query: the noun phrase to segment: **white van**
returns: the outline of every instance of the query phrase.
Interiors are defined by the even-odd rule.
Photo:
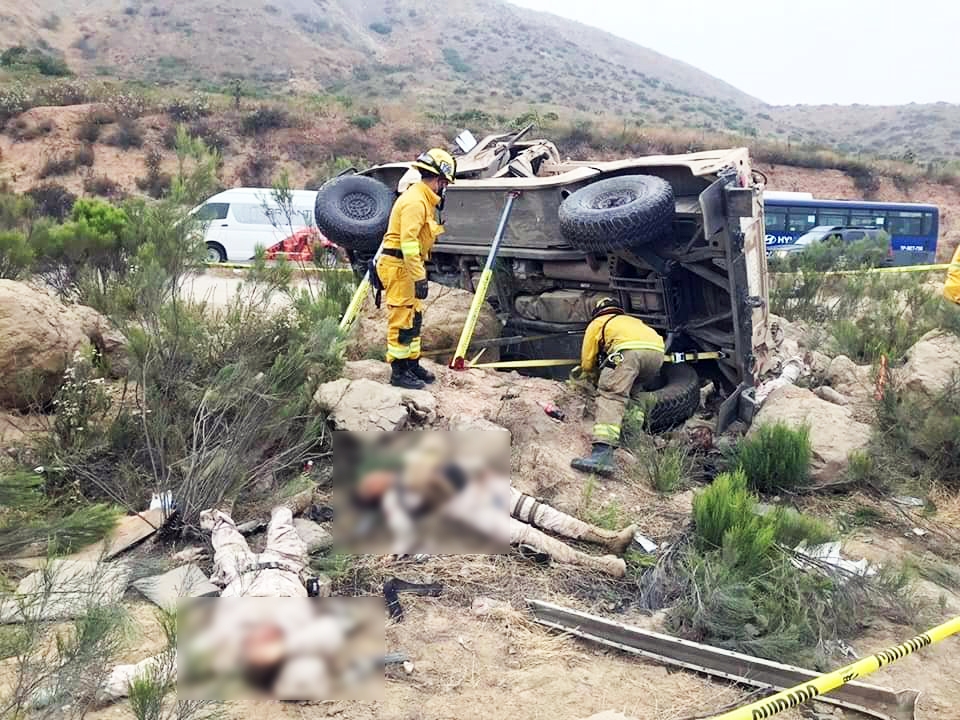
[[[247,262],[253,259],[257,247],[269,248],[280,243],[298,231],[314,226],[314,207],[317,191],[292,191],[292,211],[288,215],[275,200],[273,190],[269,188],[234,188],[213,196],[192,211],[206,225],[205,236],[208,262]]]

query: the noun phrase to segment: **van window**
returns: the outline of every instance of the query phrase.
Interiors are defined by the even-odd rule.
[[[200,208],[196,215],[197,219],[201,221],[205,221],[222,220],[227,218],[229,207],[229,203],[207,203]]]
[[[248,204],[235,204],[233,211],[234,215],[238,222],[243,224],[272,225],[271,219],[264,207],[260,205]]]

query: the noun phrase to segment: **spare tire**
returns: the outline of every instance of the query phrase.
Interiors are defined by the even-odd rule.
[[[638,398],[646,394],[654,395],[655,403],[647,415],[648,430],[654,433],[662,432],[678,426],[694,415],[700,404],[699,378],[696,371],[691,365],[683,363],[673,364],[664,364],[657,382],[650,388],[645,389],[640,386],[635,386],[631,393],[631,397]]]
[[[357,175],[346,175],[329,180],[318,190],[315,203],[315,222],[318,229],[330,240],[348,250],[373,253],[378,249],[386,232],[395,195],[386,185],[370,177]]]
[[[604,179],[590,184],[578,190],[565,199],[558,210],[561,234],[575,248],[589,252],[619,250],[663,239],[671,230],[675,212],[675,202],[672,186],[660,177],[635,175]]]

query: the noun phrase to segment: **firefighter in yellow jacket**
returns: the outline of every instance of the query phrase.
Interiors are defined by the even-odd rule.
[[[443,149],[432,149],[419,156],[411,166],[419,171],[421,179],[404,191],[392,209],[380,259],[377,266],[377,273],[384,288],[388,319],[387,348],[387,362],[391,364],[391,385],[418,390],[435,380],[434,375],[420,365],[423,300],[427,298],[428,285],[424,263],[443,228],[438,219],[447,185],[454,182],[456,167],[455,159]]]
[[[599,368],[598,395],[591,456],[572,460],[572,467],[578,470],[603,475],[611,475],[614,469],[613,452],[620,443],[622,422],[631,391],[636,381],[649,382],[658,374],[664,361],[665,343],[659,334],[640,320],[626,314],[620,303],[611,298],[604,298],[598,302],[593,313],[593,318],[586,330],[582,348],[580,368],[584,374],[590,374]]]
[[[944,296],[949,300],[960,305],[960,245],[958,245],[948,270],[944,288]]]

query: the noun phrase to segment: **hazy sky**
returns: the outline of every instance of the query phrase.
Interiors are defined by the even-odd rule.
[[[616,0],[508,0],[514,4],[553,13],[595,26],[701,69],[771,104],[830,103],[892,104],[947,101],[960,104],[960,3],[952,0]]]

